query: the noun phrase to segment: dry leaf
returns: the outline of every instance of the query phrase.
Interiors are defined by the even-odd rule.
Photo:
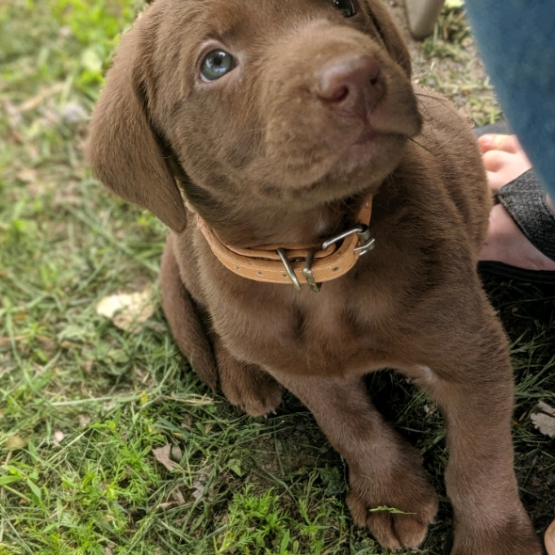
[[[63,440],[65,436],[63,432],[61,431],[55,431],[54,434],[53,440],[53,444],[56,446],[60,444]]]
[[[38,174],[36,170],[31,168],[25,168],[17,173],[16,176],[17,179],[25,183],[36,183],[38,179]]]
[[[21,126],[22,122],[22,118],[20,110],[13,104],[9,100],[3,101],[3,109],[4,113],[8,116],[8,122],[11,128],[15,131]],[[19,133],[17,133],[17,134],[19,138]]]
[[[155,457],[167,470],[171,471],[179,467],[179,465],[170,459],[170,455],[172,446],[169,444],[165,446],[157,449],[153,449],[152,453],[153,453]]]
[[[176,501],[176,502],[179,506],[183,506],[185,503],[185,499],[182,493],[179,489],[177,489],[172,492],[172,496]]]
[[[16,434],[7,438],[5,442],[5,447],[9,450],[17,450],[25,448],[28,445],[29,441]]]
[[[555,408],[552,407],[545,403],[540,401],[533,410],[530,417],[535,428],[539,430],[543,434],[554,439],[555,435]]]
[[[196,480],[192,484],[193,488],[192,495],[195,500],[199,499],[203,496],[207,486],[205,486],[212,471],[212,466],[208,466],[202,469]]]
[[[89,425],[91,421],[91,418],[87,415],[83,414],[79,414],[78,417],[79,427],[81,428],[85,427]]]
[[[141,292],[126,294],[125,293],[113,295],[103,298],[97,306],[97,314],[109,318],[119,328],[128,331],[132,330],[152,316],[156,308],[151,297],[151,287],[149,286]]]
[[[183,421],[181,423],[181,427],[186,429],[190,431],[192,429],[193,421],[192,417],[190,415],[186,415],[183,417]]]
[[[195,500],[197,500],[201,498],[206,488],[205,484],[205,480],[198,479],[193,482],[193,489],[194,487],[192,494]]]

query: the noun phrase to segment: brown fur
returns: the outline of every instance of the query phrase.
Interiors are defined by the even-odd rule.
[[[151,210],[172,229],[162,261],[161,285],[165,313],[178,345],[207,385],[221,388],[231,402],[253,415],[267,414],[279,405],[282,386],[290,390],[308,406],[331,442],[350,465],[350,490],[347,501],[356,524],[368,527],[383,546],[417,548],[437,510],[437,498],[421,466],[420,457],[376,412],[364,387],[363,375],[388,366],[413,378],[439,405],[446,420],[450,458],[446,474],[447,491],[455,510],[456,532],[452,555],[539,555],[540,549],[533,528],[519,500],[511,447],[512,375],[506,338],[483,292],[475,270],[477,256],[486,232],[489,206],[484,171],[470,130],[448,103],[436,95],[410,86],[410,58],[381,0],[359,0],[357,16],[345,19],[329,0],[157,0],[123,39],[92,121],[88,153],[96,175],[116,193]],[[305,286],[300,294],[290,286],[257,283],[232,274],[217,261],[197,227],[191,209],[201,215],[224,241],[244,247],[273,243],[314,243],[352,226],[363,196],[375,193],[371,230],[377,245],[345,276],[324,284],[317,295]],[[213,48],[223,48],[234,56],[238,65],[223,78],[206,84],[199,77],[199,60]],[[349,94],[340,100],[332,83],[345,78]],[[372,85],[356,71],[337,77],[348,66],[372,73]],[[400,509],[404,514],[368,511],[383,505]]]

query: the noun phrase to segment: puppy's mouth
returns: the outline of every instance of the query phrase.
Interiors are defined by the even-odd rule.
[[[322,151],[322,164],[315,164],[310,167],[311,172],[304,175],[304,179],[299,180],[299,169],[305,169],[303,157],[303,165],[299,164],[297,171],[289,171],[279,186],[273,185],[260,187],[258,191],[263,197],[276,199],[280,201],[287,200],[298,204],[302,203],[313,204],[315,198],[320,202],[333,201],[343,197],[350,196],[377,185],[393,170],[400,160],[404,151],[404,145],[411,135],[395,129],[379,130],[367,123],[358,133],[354,132],[351,140],[344,141],[338,140],[334,145],[329,144]],[[271,172],[275,179],[275,172]]]

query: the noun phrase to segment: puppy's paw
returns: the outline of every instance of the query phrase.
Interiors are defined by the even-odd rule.
[[[484,527],[484,523],[477,524],[484,519],[476,519],[469,527],[458,526],[456,530],[454,545],[450,555],[542,555],[542,549],[536,533],[530,521],[522,510],[520,514],[502,527],[497,529],[494,525]]]
[[[281,401],[282,393],[282,388],[270,375],[254,366],[237,363],[232,368],[228,365],[225,371],[220,371],[220,383],[223,393],[231,403],[252,416],[265,416],[276,410]]]
[[[425,537],[429,525],[433,520],[438,510],[438,500],[436,492],[429,483],[422,469],[419,467],[415,469],[408,469],[385,482],[381,481],[382,476],[375,477],[359,475],[350,476],[351,490],[347,497],[347,503],[356,524],[362,527],[368,527],[378,542],[384,547],[393,551],[405,548],[417,549]]]

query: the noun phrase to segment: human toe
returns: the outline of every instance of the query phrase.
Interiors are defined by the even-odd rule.
[[[555,555],[555,519],[550,525],[546,531],[545,536],[545,545],[548,555]]]
[[[515,153],[522,149],[517,139],[516,135],[494,134],[485,134],[478,138],[478,143],[482,153],[493,150],[497,150],[511,153]]]

